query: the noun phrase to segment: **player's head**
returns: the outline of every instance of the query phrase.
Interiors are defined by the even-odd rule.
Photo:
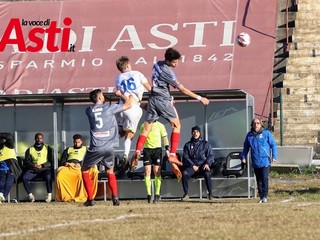
[[[90,99],[93,103],[102,102],[102,103],[105,102],[105,99],[101,89],[96,89],[94,90],[89,93],[89,97]]]
[[[75,134],[73,137],[74,148],[75,147],[81,147],[82,145],[83,140],[82,135],[78,134]]]
[[[131,67],[129,59],[127,56],[122,56],[116,60],[116,64],[117,68],[120,72],[124,72],[128,70],[131,70]]]
[[[254,130],[256,132],[261,132],[259,131],[263,128],[263,124],[262,119],[261,119],[257,117],[256,117],[252,120],[251,124],[252,130]]]
[[[39,132],[35,134],[35,142],[37,145],[41,145],[43,143],[44,137],[42,133]]]
[[[191,130],[192,136],[194,139],[198,139],[201,135],[201,131],[200,127],[196,126],[194,126],[194,128],[193,126]]]
[[[178,64],[179,59],[181,58],[181,54],[176,50],[172,48],[168,48],[165,53],[165,58],[166,64],[173,68],[177,66]]]

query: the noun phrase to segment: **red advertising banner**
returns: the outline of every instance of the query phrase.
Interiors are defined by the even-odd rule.
[[[222,89],[243,89],[255,97],[256,109],[258,114],[266,101],[269,83],[272,79],[276,24],[276,1],[261,0],[257,1],[237,0],[199,0],[195,1],[169,0],[101,1],[97,0],[83,1],[6,2],[0,3],[0,94],[40,94],[88,92],[95,88],[103,88],[107,92],[114,92],[114,80],[118,72],[114,62],[121,55],[129,56],[133,69],[140,71],[150,78],[153,64],[158,60],[162,60],[165,50],[170,47],[176,48],[183,55],[179,65],[175,70],[178,78],[186,87],[195,90]],[[251,37],[250,46],[241,47],[235,43],[236,36],[241,32],[247,32]]]

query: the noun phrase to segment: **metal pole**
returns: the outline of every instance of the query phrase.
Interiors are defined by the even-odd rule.
[[[283,96],[281,91],[280,94],[280,146],[283,146]]]
[[[57,103],[55,98],[53,101],[53,131],[54,149],[54,170],[55,174],[58,167],[58,131],[57,110]]]

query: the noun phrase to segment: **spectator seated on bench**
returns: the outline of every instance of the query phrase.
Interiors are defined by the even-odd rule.
[[[214,154],[211,145],[206,141],[201,138],[201,132],[200,127],[196,126],[191,129],[192,136],[189,142],[184,145],[182,163],[183,164],[182,169],[183,169],[182,174],[182,184],[184,192],[184,196],[180,199],[183,201],[189,199],[188,192],[188,180],[192,177],[199,174],[203,176],[205,180],[206,186],[209,193],[207,197],[211,200],[213,198],[212,193],[212,189],[211,176],[212,172],[210,168],[214,161]]]

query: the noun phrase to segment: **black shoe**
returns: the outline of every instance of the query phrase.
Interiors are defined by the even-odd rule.
[[[159,202],[160,198],[160,196],[159,195],[155,195],[153,202],[155,204],[157,204]]]
[[[151,203],[151,195],[147,195],[147,202],[150,203]]]
[[[93,200],[87,200],[83,205],[87,207],[93,206],[97,203]]]
[[[210,200],[213,200],[214,198],[214,196],[210,193],[208,196],[209,201]]]
[[[121,165],[123,169],[125,169],[128,162],[128,156],[125,154],[124,153],[122,160],[121,161]]]
[[[189,197],[187,193],[185,193],[181,199],[181,201],[185,201],[189,200]]]
[[[137,169],[138,163],[141,157],[141,155],[140,151],[136,151],[134,155],[132,156],[131,160],[131,164],[130,169],[131,171],[135,171]]]
[[[120,204],[119,198],[117,197],[112,197],[113,206],[119,206]]]

